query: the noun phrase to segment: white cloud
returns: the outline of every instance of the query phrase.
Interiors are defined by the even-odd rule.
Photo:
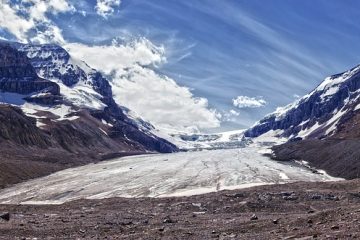
[[[219,126],[220,122],[218,113],[214,110],[209,109],[208,103],[207,99],[194,97],[190,90],[186,87],[180,86],[172,79],[161,75],[148,67],[157,65],[166,61],[164,48],[161,46],[156,46],[146,39],[142,38],[127,44],[121,44],[115,40],[112,45],[100,46],[88,46],[80,44],[68,44],[65,46],[73,56],[84,60],[91,66],[112,75],[112,82],[114,97],[118,104],[122,105],[134,111],[144,119],[159,127],[186,131],[187,130],[210,128]]]
[[[44,15],[48,12],[50,12],[53,14],[57,14],[57,13],[69,11],[74,10],[74,7],[69,4],[66,0],[26,0],[22,2],[26,2],[34,4],[28,9],[28,11],[31,19],[40,21],[44,21],[48,22],[50,20]]]
[[[240,113],[237,111],[233,109],[229,110],[231,111],[225,112],[222,114],[221,119],[226,122],[238,122],[237,117],[240,116]]]
[[[44,30],[38,30],[37,28],[35,36],[31,38],[32,43],[33,42],[40,43],[42,44],[51,42],[58,43],[65,43],[65,41],[62,35],[62,31],[56,26],[49,23],[43,23],[42,26],[44,26]]]
[[[9,0],[0,0],[0,28],[4,28],[14,35],[20,42],[28,42],[29,40],[41,43],[52,42],[63,43],[65,42],[62,36],[61,30],[45,15],[48,13],[57,14],[61,12],[75,11],[74,7],[65,0],[25,0],[11,4]],[[30,34],[30,30],[34,30],[35,35]]]
[[[97,5],[96,3],[95,9],[97,13],[98,14],[105,18],[106,18],[114,13],[114,8],[120,6],[121,2],[120,0],[97,0]]]
[[[30,29],[34,27],[34,23],[33,21],[29,21],[17,15],[16,11],[9,5],[7,0],[0,0],[0,27],[7,29],[10,32],[18,39],[22,39],[26,38],[26,34]]]
[[[216,127],[220,124],[215,112],[208,109],[208,101],[204,98],[195,98],[188,88],[179,86],[175,81],[165,76],[161,76],[154,71],[150,69],[139,66],[135,66],[124,73],[119,73],[113,82],[113,89],[115,97],[119,104],[124,104],[129,108],[137,112],[144,118],[159,126],[167,128],[174,128],[181,130],[200,128],[207,128]]]
[[[240,115],[240,113],[232,109],[231,108],[230,113],[231,115],[238,116]]]
[[[153,65],[157,65],[166,62],[165,51],[164,46],[156,46],[145,38],[141,38],[135,41],[131,41],[125,44],[117,40],[113,40],[111,45],[89,46],[79,43],[74,43],[66,44],[65,46],[73,55],[78,57],[78,58],[86,60],[86,62],[96,67],[100,66],[102,71],[110,75],[114,70],[118,69],[118,70],[134,66],[136,63],[142,66]]]
[[[267,102],[261,97],[256,97],[258,98],[253,97],[243,96],[239,96],[234,99],[233,100],[233,105],[238,108],[257,108],[265,106]]]
[[[181,130],[210,128],[219,126],[221,116],[214,110],[209,109],[207,98],[196,98],[188,88],[178,85],[174,80],[159,74],[153,69],[159,65],[166,62],[165,47],[155,45],[145,38],[142,38],[125,43],[121,40],[114,40],[111,45],[97,46],[89,46],[79,43],[66,43],[62,35],[61,29],[54,24],[47,16],[49,13],[54,14],[75,10],[66,0],[24,0],[17,3],[11,3],[7,0],[0,0],[0,28],[5,28],[21,42],[33,42],[44,43],[55,42],[64,45],[73,56],[84,60],[92,66],[111,76],[114,96],[118,103],[136,112],[145,119],[160,127],[171,128]],[[121,1],[98,0],[96,9],[99,14],[105,17],[114,12],[113,7],[120,5]]]

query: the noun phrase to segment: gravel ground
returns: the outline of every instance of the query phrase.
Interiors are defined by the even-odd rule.
[[[220,192],[194,196],[166,198],[113,198],[98,200],[79,200],[59,205],[0,205],[0,214],[4,219],[0,219],[0,239],[174,239],[360,239],[360,180],[349,181],[314,183],[301,182],[288,184],[261,186],[245,189]],[[8,215],[4,213],[10,213],[10,221],[5,220]]]

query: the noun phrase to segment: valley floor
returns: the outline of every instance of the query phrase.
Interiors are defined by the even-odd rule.
[[[280,162],[272,160],[264,154],[269,152],[270,145],[257,143],[244,148],[133,156],[63,170],[47,176],[11,186],[0,191],[0,239],[243,239],[316,238],[320,239],[345,238],[360,238],[360,180],[331,182],[339,179],[292,161]],[[10,221],[6,219],[8,215],[3,213],[10,213]]]
[[[114,198],[98,200],[79,200],[59,205],[0,205],[0,213],[10,212],[10,221],[0,220],[0,239],[174,239],[325,239],[360,239],[360,180],[348,181],[313,183],[300,182],[287,184],[259,186],[252,188],[228,191],[193,196],[170,198]]]
[[[194,195],[228,189],[236,189],[253,186],[301,181],[320,181],[339,180],[324,173],[315,173],[311,170],[294,162],[277,162],[263,155],[269,149],[252,145],[244,148],[220,150],[208,150],[193,152],[183,152],[171,154],[160,154],[125,157],[103,162],[65,170],[52,174],[46,177],[31,180],[0,191],[0,203],[22,203],[33,204],[58,203],[85,198],[90,199],[97,199],[113,197],[161,197]]]

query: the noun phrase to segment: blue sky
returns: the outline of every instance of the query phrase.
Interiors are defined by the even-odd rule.
[[[300,1],[286,0],[224,0],[220,1],[202,0],[109,0],[109,10],[101,12],[97,6],[97,1],[71,1],[62,0],[68,3],[68,8],[60,8],[56,11],[49,8],[43,17],[45,21],[35,21],[35,25],[55,26],[61,31],[60,42],[65,45],[75,43],[90,46],[108,46],[117,40],[117,46],[126,45],[135,39],[145,39],[151,43],[147,45],[167,60],[154,60],[154,64],[145,64],[147,68],[155,72],[160,76],[166,76],[175,81],[178,86],[190,88],[192,94],[191,99],[207,99],[206,104],[202,102],[201,106],[216,112],[217,124],[205,124],[200,127],[205,130],[215,127],[212,131],[234,129],[250,126],[266,114],[274,111],[276,107],[288,104],[316,87],[326,76],[344,71],[360,63],[360,20],[358,11],[360,2],[356,0],[304,0]],[[35,35],[44,30],[36,26],[23,34],[10,34],[17,31],[0,22],[0,36],[12,40],[21,38],[36,41]],[[136,109],[140,115],[146,115],[150,120],[154,117],[147,113],[143,106],[128,104]],[[196,107],[180,113],[193,114],[195,120],[197,112]],[[22,1],[13,1],[0,0],[12,7]],[[30,14],[17,11],[17,15],[28,20]],[[198,118],[213,119],[206,112]],[[133,98],[121,99],[130,102],[137,101],[133,94]],[[50,41],[55,38],[41,38],[41,41]],[[31,0],[35,6],[38,0]],[[84,58],[86,54],[76,53]],[[93,65],[98,65],[90,60]],[[102,0],[105,5],[107,1]]]

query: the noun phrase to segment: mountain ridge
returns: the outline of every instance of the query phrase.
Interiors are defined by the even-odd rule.
[[[272,147],[273,153],[271,158],[282,161],[297,160],[305,163],[311,167],[324,170],[334,177],[340,177],[348,179],[358,178],[360,170],[360,126],[360,65],[357,66],[345,72],[328,77],[322,82],[311,92],[295,102],[277,110],[273,113],[268,115],[253,126],[243,134],[247,137],[256,138],[269,133],[275,137],[286,139],[286,143],[276,145]]]
[[[14,46],[20,52],[25,54],[38,75],[44,79],[48,79],[47,82],[53,83],[58,85],[60,89],[57,95],[61,95],[63,98],[62,104],[75,109],[80,109],[84,108],[88,109],[93,113],[95,117],[108,114],[107,118],[115,122],[122,122],[124,123],[114,124],[115,128],[120,126],[129,125],[130,127],[139,129],[135,122],[128,118],[124,113],[120,106],[117,105],[112,97],[112,93],[111,86],[106,78],[104,78],[100,72],[88,66],[85,62],[72,58],[70,54],[63,48],[55,44],[36,45],[16,43],[9,43],[9,46]],[[170,145],[168,151],[176,150],[177,149],[165,140],[157,138],[153,133],[141,131],[146,135]],[[167,151],[164,149],[155,149],[155,151]],[[71,114],[70,109],[66,114]],[[103,111],[103,114],[99,114],[99,111]],[[25,100],[29,100],[28,96]]]
[[[359,65],[345,72],[328,77],[311,92],[300,99],[268,115],[245,132],[245,136],[250,137],[256,137],[271,130],[280,130],[279,136],[283,136],[290,139],[301,138],[321,138],[330,136],[334,134],[341,119],[352,114],[352,111],[357,112],[359,103],[360,75],[360,67]]]
[[[178,151],[177,147],[171,143],[158,137],[129,118],[115,102],[112,96],[111,86],[101,73],[89,67],[83,62],[73,59],[62,47],[55,45],[37,45],[14,43],[0,41],[0,103],[0,148],[1,152],[0,185],[15,183],[27,179],[45,175],[57,170],[99,161],[116,156],[160,152],[171,152]],[[25,164],[29,170],[24,169],[17,172]]]

